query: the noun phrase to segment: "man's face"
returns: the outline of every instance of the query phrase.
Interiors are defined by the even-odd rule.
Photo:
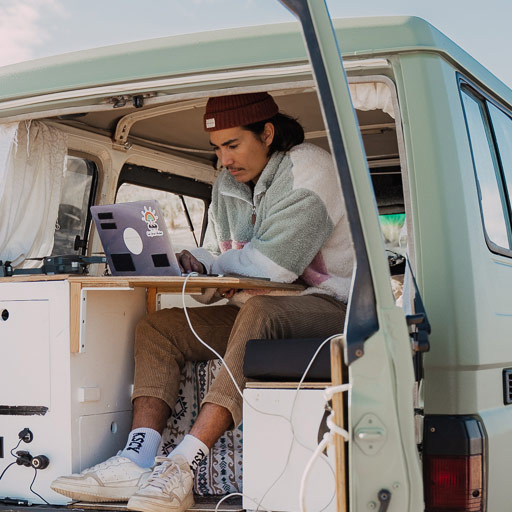
[[[269,159],[268,154],[269,147],[273,139],[274,132],[274,128],[271,123],[267,123],[263,133],[259,135],[239,127],[215,131],[210,133],[210,143],[213,147],[220,162],[233,176],[237,182],[246,183],[251,181],[255,184]]]

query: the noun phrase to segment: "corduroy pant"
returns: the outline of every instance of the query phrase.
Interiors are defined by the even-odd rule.
[[[302,296],[254,296],[240,308],[230,305],[189,308],[188,312],[192,326],[199,336],[222,356],[230,369],[239,387],[243,390],[246,380],[243,375],[243,363],[246,342],[251,339],[269,339],[325,337],[342,332],[346,310],[345,304],[327,295],[314,294]],[[176,405],[181,371],[186,361],[197,361],[215,359],[215,355],[198,341],[192,332],[181,307],[158,311],[145,317],[137,326],[135,344],[135,370],[133,399],[142,396],[156,397],[166,402],[171,409]],[[229,410],[235,426],[242,422],[242,400],[224,366],[212,384],[203,402],[215,403]]]

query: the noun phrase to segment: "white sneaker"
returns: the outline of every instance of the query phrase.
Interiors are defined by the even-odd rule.
[[[127,507],[130,510],[145,512],[183,512],[194,505],[194,501],[192,489],[193,485],[193,474],[186,459],[180,455],[176,455],[170,458],[162,456],[158,456],[155,460],[156,466],[151,475],[134,495],[129,500]]]
[[[98,502],[126,501],[136,492],[139,487],[151,474],[152,468],[142,468],[127,458],[116,455],[99,464],[85,470],[78,474],[60,477],[53,481],[51,486],[53,490],[74,500]]]

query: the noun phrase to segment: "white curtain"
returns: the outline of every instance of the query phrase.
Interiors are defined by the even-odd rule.
[[[392,99],[391,90],[385,83],[379,82],[367,82],[362,83],[350,83],[349,86],[353,105],[356,110],[366,111],[379,109],[390,115],[393,118],[395,118]]]
[[[57,218],[67,151],[67,140],[65,134],[59,130],[37,121],[0,125],[0,261],[11,261],[14,266],[35,267],[40,266],[40,262],[23,261],[28,258],[37,258],[50,255],[52,250],[55,226]]]

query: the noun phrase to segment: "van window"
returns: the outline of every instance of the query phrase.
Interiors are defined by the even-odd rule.
[[[508,115],[491,103],[488,103],[489,112],[493,127],[504,176],[508,198],[512,198],[512,119]]]
[[[64,172],[61,196],[55,230],[52,256],[76,254],[85,254],[86,241],[90,220],[89,207],[92,203],[97,180],[97,168],[94,162],[78,157],[68,155]]]
[[[206,205],[204,200],[163,190],[159,190],[143,186],[130,183],[123,183],[118,190],[116,198],[116,203],[130,202],[152,199],[158,200],[171,238],[173,247],[176,252],[186,249],[190,250],[198,246],[200,242]]]
[[[486,233],[490,242],[499,247],[506,249],[511,249],[510,222],[508,212],[506,193],[504,189],[498,160],[495,149],[492,135],[486,112],[485,102],[472,96],[466,91],[462,91],[462,97],[465,110],[467,127],[473,156],[475,173],[480,201],[482,217]]]

